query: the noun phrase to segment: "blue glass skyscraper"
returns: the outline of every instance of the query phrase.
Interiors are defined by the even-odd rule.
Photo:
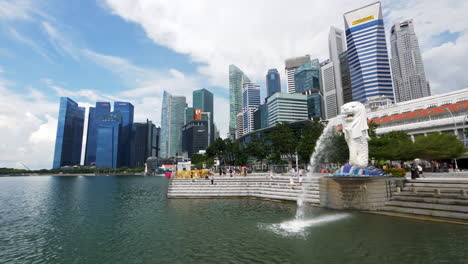
[[[96,152],[97,134],[97,130],[100,122],[106,114],[110,112],[111,107],[109,102],[96,102],[96,107],[90,107],[89,109],[88,126],[85,156],[85,165],[90,165],[96,162]]]
[[[115,111],[105,115],[99,124],[97,131],[96,163],[97,168],[119,168],[119,149],[121,145],[120,141],[122,122],[123,119],[120,111]]]
[[[122,119],[122,126],[120,138],[119,155],[119,167],[130,167],[131,143],[131,134],[134,117],[134,107],[131,103],[127,102],[114,102],[114,112],[120,112]]]
[[[348,52],[348,58],[352,89],[352,95],[353,101],[358,101],[364,103],[370,100],[380,99],[383,101],[394,100],[394,95],[387,49],[381,5],[382,3],[378,2],[344,14]]]
[[[77,106],[79,105],[68,97],[60,97],[60,104],[57,129],[53,164],[53,168],[59,168],[63,166],[69,166],[80,165],[82,144],[82,139],[84,126],[85,108]]]
[[[281,84],[280,77],[279,73],[277,69],[269,69],[266,76],[266,79],[267,93],[266,97],[268,97],[277,92],[281,92]]]
[[[310,90],[319,91],[320,89],[320,64],[318,59],[314,59],[303,64],[303,65],[296,69],[294,76],[295,80],[295,93],[303,93]]]

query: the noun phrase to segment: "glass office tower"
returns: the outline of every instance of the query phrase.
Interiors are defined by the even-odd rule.
[[[111,106],[109,102],[96,102],[95,107],[90,107],[89,109],[88,122],[87,135],[85,156],[85,160],[84,164],[87,166],[92,165],[96,160],[96,154],[97,134],[97,130],[99,123],[108,112],[109,114]]]
[[[53,165],[53,168],[59,168],[63,166],[69,166],[80,165],[81,157],[82,142],[85,114],[85,108],[77,106],[79,105],[68,97],[60,97],[60,103],[58,121],[55,146]]]
[[[348,51],[348,58],[350,74],[352,86],[352,93],[353,101],[358,101],[364,103],[380,98],[383,103],[389,100],[394,100],[394,94],[392,86],[392,81],[385,37],[383,17],[382,14],[381,3],[377,2],[344,14],[345,26]]]
[[[209,112],[210,114],[210,132],[211,130],[210,137],[210,142],[211,144],[214,140],[214,103],[213,95],[209,90],[202,88],[204,89],[200,89],[193,92],[193,108],[196,109],[202,109],[203,112]]]
[[[229,85],[230,107],[229,134],[231,139],[235,139],[236,132],[237,126],[237,114],[242,112],[242,92],[243,84],[251,81],[239,68],[234,65],[229,65]]]
[[[266,97],[268,97],[277,92],[281,92],[281,84],[280,77],[279,73],[277,69],[269,69],[266,76],[266,79],[267,93]]]
[[[134,107],[131,103],[127,102],[114,102],[114,112],[120,112],[122,117],[122,126],[120,138],[119,155],[119,162],[118,167],[130,167],[131,139],[131,134],[134,116]]]
[[[121,112],[115,111],[105,115],[99,124],[97,131],[96,163],[96,168],[119,168],[119,158],[120,138],[123,118]]]
[[[309,90],[320,91],[320,64],[318,59],[314,59],[303,64],[303,65],[296,69],[294,76],[295,80],[295,93],[303,93]]]

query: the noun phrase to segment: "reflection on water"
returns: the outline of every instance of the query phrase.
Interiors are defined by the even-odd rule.
[[[306,211],[302,222],[293,221],[297,204],[245,199],[192,199],[166,200],[167,182],[165,178],[137,176],[103,176],[99,177],[0,177],[0,263],[467,263],[468,226],[427,222],[351,212],[345,213],[306,206]]]
[[[282,236],[296,236],[306,238],[309,233],[310,228],[331,222],[340,220],[350,216],[350,214],[341,214],[332,214],[318,217],[310,219],[296,219],[287,221],[277,224],[258,224],[261,229],[269,230],[273,232]]]

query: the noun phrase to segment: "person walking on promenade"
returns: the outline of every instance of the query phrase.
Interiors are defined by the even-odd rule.
[[[289,182],[290,188],[292,191],[294,188],[294,180],[292,176],[290,178],[290,184]]]
[[[411,174],[411,179],[415,179],[419,177],[418,176],[417,168],[414,163],[412,163],[410,168]]]
[[[420,177],[424,177],[423,174],[423,166],[422,168],[421,164],[418,164],[417,168],[418,170],[418,176]]]

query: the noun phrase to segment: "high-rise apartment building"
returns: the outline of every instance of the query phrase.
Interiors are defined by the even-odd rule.
[[[97,131],[96,163],[96,168],[116,168],[120,167],[121,161],[119,160],[123,157],[121,153],[122,142],[121,138],[122,126],[122,114],[119,110],[106,114],[99,123]]]
[[[127,102],[123,102],[115,101],[114,104],[114,112],[120,112],[122,119],[120,136],[119,157],[119,162],[118,167],[130,167],[131,143],[131,137],[132,127],[134,119],[134,107],[131,103]]]
[[[324,102],[324,113],[325,119],[329,119],[334,117],[338,115],[339,109],[338,111],[339,106],[337,100],[337,96],[338,98],[335,80],[335,69],[334,65],[335,65],[332,61],[328,60],[321,64],[321,70],[322,90]],[[340,82],[341,85],[341,80]],[[340,78],[341,79],[341,75]]]
[[[196,109],[201,109],[203,113],[204,112],[206,113],[210,113],[210,131],[214,131],[214,103],[213,94],[209,91],[208,90],[203,88],[204,89],[200,89],[193,92],[193,108]],[[214,132],[210,133],[210,145],[214,140]]]
[[[253,118],[254,113],[258,108],[260,104],[261,99],[260,94],[260,86],[252,83],[244,83],[243,88],[243,133],[244,135],[253,131],[254,129],[254,116]]]
[[[266,80],[267,92],[266,97],[268,97],[277,92],[281,92],[281,82],[279,73],[277,69],[269,69],[266,76]]]
[[[308,114],[307,95],[296,93],[292,94],[280,93],[276,93],[267,98],[268,118],[268,126],[274,126],[280,122],[293,122],[308,119]]]
[[[341,81],[340,55],[342,53],[346,50],[344,30],[331,26],[329,33],[328,43],[329,45],[329,56],[330,60],[333,65],[334,79],[334,83],[336,92],[336,99],[338,114],[340,110],[340,107],[344,104],[343,93],[343,89]]]
[[[348,58],[352,88],[352,92],[353,100],[364,103],[369,100],[373,100],[377,98],[383,102],[390,100],[394,100],[394,95],[386,44],[383,18],[382,14],[381,3],[377,2],[346,13],[344,15],[348,52]]]
[[[63,166],[69,166],[80,165],[81,158],[82,142],[85,114],[85,108],[77,106],[79,105],[68,97],[61,97],[60,102],[56,138],[54,155],[53,168],[59,168]]]
[[[100,122],[106,114],[110,113],[111,107],[110,102],[96,102],[95,107],[90,107],[89,109],[88,122],[86,143],[85,160],[84,164],[88,166],[96,162],[97,132],[98,127]]]
[[[391,62],[396,102],[401,102],[428,96],[431,95],[429,83],[426,79],[423,63],[417,37],[414,30],[413,20],[408,20],[393,25],[391,29],[390,43],[391,47]]]
[[[237,67],[234,65],[229,65],[229,85],[230,107],[229,134],[232,140],[235,138],[237,125],[237,114],[242,112],[242,88],[244,83],[250,82],[249,78]]]
[[[290,93],[296,93],[295,80],[295,75],[296,69],[303,65],[305,63],[311,60],[309,55],[305,55],[305,56],[296,57],[294,58],[286,59],[285,64],[285,71],[287,79],[287,92]]]

